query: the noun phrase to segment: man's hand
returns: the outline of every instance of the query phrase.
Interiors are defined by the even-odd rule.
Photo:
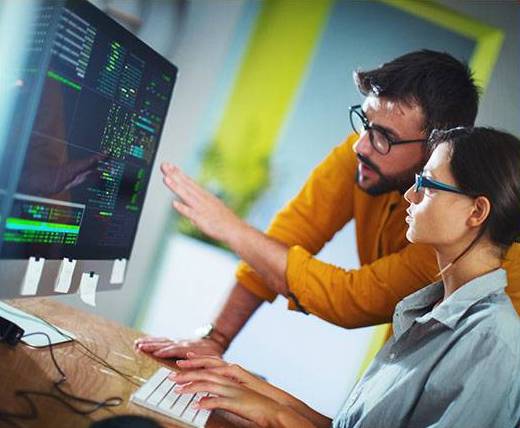
[[[201,355],[220,356],[224,353],[225,349],[220,343],[210,338],[206,338],[191,340],[174,341],[167,338],[147,337],[138,338],[134,343],[134,347],[135,351],[149,354],[157,358],[173,358],[182,359],[187,358],[187,352],[194,352]]]
[[[173,201],[173,207],[183,216],[189,220],[201,231],[207,235],[226,244],[259,274],[260,274],[273,290],[280,294],[287,295],[288,290],[285,275],[287,264],[288,247],[284,244],[255,229],[242,220],[227,207],[223,202],[200,186],[178,168],[168,163],[163,163],[160,168],[164,176],[163,180],[166,186],[180,198]]]
[[[166,186],[178,196],[179,200],[174,200],[173,205],[176,210],[183,216],[189,220],[202,232],[212,238],[229,244],[231,236],[247,225],[236,215],[219,199],[207,191],[186,175],[179,168],[164,162],[161,166],[161,170],[164,176],[163,180]]]

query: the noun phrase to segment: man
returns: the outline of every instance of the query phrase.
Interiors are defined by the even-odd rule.
[[[237,270],[237,281],[220,313],[204,338],[198,340],[175,342],[167,339],[143,338],[136,341],[136,349],[161,357],[185,358],[187,351],[221,355],[247,321],[264,300],[272,301],[278,293],[288,297],[290,308],[314,314],[330,322],[349,328],[389,322],[396,303],[404,297],[433,281],[437,273],[437,264],[431,249],[425,246],[408,244],[405,237],[405,210],[407,205],[402,196],[424,164],[427,157],[426,138],[433,129],[473,125],[477,113],[478,91],[467,67],[448,54],[424,50],[401,56],[373,70],[353,74],[358,88],[366,97],[362,106],[353,106],[350,110],[351,123],[355,132],[342,144],[335,148],[313,172],[298,195],[275,216],[266,234],[253,229],[238,218],[217,199],[202,189],[176,168],[163,164],[166,185],[181,198],[173,206],[205,233],[224,242],[244,260]],[[350,220],[355,220],[357,243],[361,269],[347,271],[318,260],[313,256]],[[508,291],[518,311],[520,308],[520,263],[509,260],[505,262],[510,284]],[[507,257],[519,259],[520,252],[517,245]]]

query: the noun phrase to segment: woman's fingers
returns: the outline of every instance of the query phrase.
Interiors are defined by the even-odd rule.
[[[204,392],[218,396],[224,397],[228,397],[232,395],[232,384],[229,383],[229,381],[225,382],[217,382],[210,380],[201,380],[184,384],[180,384],[175,387],[175,391],[179,393],[184,394],[188,393],[193,394],[201,392]],[[174,381],[177,381],[176,377]]]
[[[192,369],[199,368],[209,368],[226,366],[229,364],[217,356],[203,356],[190,352],[186,353],[187,360],[178,361],[177,364],[182,368],[188,368]]]
[[[234,403],[237,401],[232,398],[217,396],[206,396],[201,398],[196,402],[194,406],[195,408],[211,410],[220,409],[239,414],[236,409],[238,403]]]
[[[178,361],[177,364],[180,368],[187,369],[205,369],[210,370],[214,373],[221,375],[242,383],[254,381],[256,378],[237,364],[229,364],[219,357],[213,356],[200,356],[194,353],[190,352],[187,355],[187,360]]]
[[[221,409],[231,412],[264,426],[270,412],[276,411],[277,402],[273,400],[270,394],[264,394],[251,388],[246,384],[240,384],[219,372],[225,372],[229,374],[245,374],[253,376],[237,365],[221,365],[216,367],[177,373],[169,377],[177,383],[176,392],[183,393],[205,393],[210,394],[202,398],[192,406],[196,408],[209,409]],[[223,363],[213,358],[195,358],[191,355],[189,362],[208,364]]]
[[[238,382],[248,384],[258,379],[252,375],[248,372],[239,366],[235,364],[229,364],[225,366],[218,366],[210,369],[212,372],[217,374],[223,376],[230,378]]]
[[[196,408],[212,410],[215,409],[220,409],[228,411],[251,421],[260,426],[272,426],[272,424],[267,424],[266,422],[274,419],[274,415],[278,412],[276,403],[269,398],[258,394],[244,387],[236,385],[218,388],[225,393],[219,394],[210,393],[210,395],[202,398],[193,406]]]
[[[174,380],[178,385],[183,386],[190,384],[202,382],[211,382],[222,385],[232,385],[233,381],[226,377],[215,373],[210,369],[202,369],[198,370],[193,370],[175,373],[170,374],[170,379]]]

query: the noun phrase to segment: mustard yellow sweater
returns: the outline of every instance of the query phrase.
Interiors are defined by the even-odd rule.
[[[351,328],[390,322],[396,304],[404,297],[434,281],[438,268],[434,252],[430,247],[419,244],[410,244],[405,237],[407,226],[405,222],[407,203],[399,192],[393,192],[373,197],[362,191],[355,183],[357,162],[352,146],[357,138],[352,134],[346,141],[335,148],[315,169],[297,196],[275,216],[267,231],[268,235],[290,246],[286,276],[289,289],[306,311],[340,326]],[[352,270],[346,270],[321,261],[314,257],[329,240],[350,220],[355,220],[357,245],[361,268]],[[505,257],[503,266],[507,271],[509,285],[506,290],[520,314],[520,245],[514,244]],[[263,282],[259,275],[242,261],[237,270],[237,281],[263,300],[273,301],[276,296]],[[289,307],[295,310],[295,304],[290,299]]]

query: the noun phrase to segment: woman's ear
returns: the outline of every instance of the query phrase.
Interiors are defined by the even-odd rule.
[[[490,213],[491,208],[491,204],[488,198],[484,196],[480,196],[475,198],[472,211],[470,216],[468,220],[468,225],[471,227],[479,227],[485,222],[488,217]]]

